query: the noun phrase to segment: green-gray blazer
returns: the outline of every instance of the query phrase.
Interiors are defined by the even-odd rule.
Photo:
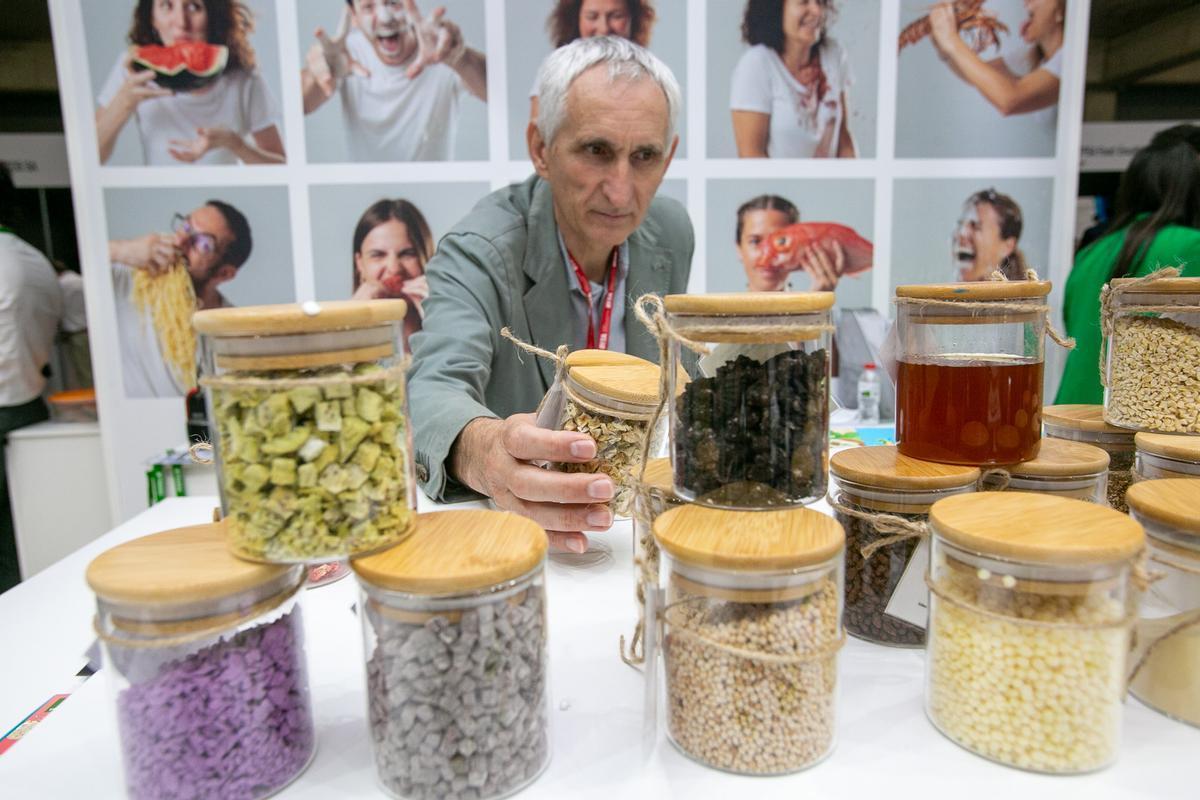
[[[447,474],[449,450],[462,428],[475,417],[503,417],[534,410],[553,380],[554,368],[549,361],[520,352],[499,333],[507,325],[517,337],[551,351],[573,339],[569,287],[558,241],[549,185],[536,176],[497,191],[480,201],[465,219],[443,237],[426,269],[430,289],[422,330],[411,338],[413,362],[408,381],[417,477],[429,497],[439,500],[455,499],[468,493]],[[642,224],[629,238],[629,272],[624,288],[626,352],[657,362],[657,344],[631,311],[635,299],[645,292],[678,293],[686,291],[695,238],[686,210],[676,201],[659,197],[654,200]]]

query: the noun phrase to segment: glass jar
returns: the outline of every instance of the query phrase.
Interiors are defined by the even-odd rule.
[[[254,800],[277,792],[304,772],[316,749],[299,598],[305,572],[301,566],[266,565],[238,560],[228,552],[222,523],[160,532],[116,546],[90,562],[86,578],[97,598],[96,628],[104,649],[105,673],[114,696],[127,791],[134,798],[215,797]]]
[[[1151,569],[1163,575],[1148,587],[1140,606],[1140,618],[1135,628],[1135,647],[1131,660],[1130,692],[1145,704],[1176,720],[1200,727],[1200,516],[1196,512],[1196,501],[1200,493],[1200,479],[1168,479],[1144,481],[1131,488],[1129,494],[1130,514],[1145,527]]]
[[[389,550],[350,561],[359,580],[366,658],[368,714],[378,779],[389,796],[422,800],[469,796],[484,800],[512,794],[535,780],[549,763],[547,637],[544,573],[547,544],[544,530],[527,518],[499,511],[461,510],[418,515],[411,537]]]
[[[673,479],[669,458],[653,459],[647,463],[640,488],[634,502],[636,508],[633,518],[633,546],[637,605],[639,614],[639,626],[631,645],[633,657],[639,660],[638,655],[653,647],[653,640],[646,642],[645,650],[639,650],[639,641],[645,641],[644,637],[654,632],[645,629],[645,620],[657,617],[654,603],[660,568],[660,553],[653,534],[653,524],[661,513],[684,504],[673,493]]]
[[[1141,283],[1136,278],[1114,279],[1102,299],[1102,327],[1106,334],[1104,414],[1107,422],[1126,428],[1150,432],[1200,434],[1200,383],[1195,379],[1200,372],[1200,278],[1170,278]]]
[[[1102,405],[1069,404],[1043,407],[1043,421],[1044,437],[1086,443],[1103,449],[1109,456],[1106,491],[1106,502],[1113,508],[1124,513],[1128,510],[1124,499],[1125,493],[1132,481],[1135,451],[1134,432],[1104,423]]]
[[[837,654],[845,639],[841,629],[842,574],[844,533],[836,521],[824,514],[804,508],[764,512],[737,512],[690,505],[666,511],[654,524],[655,537],[661,549],[666,601],[663,612],[668,737],[684,754],[708,766],[744,774],[769,775],[801,770],[824,759],[835,745]]]
[[[927,523],[930,505],[944,497],[974,491],[981,475],[979,468],[919,461],[900,454],[895,446],[850,447],[831,456],[830,470],[836,485],[834,516],[846,531],[845,596],[844,624],[848,633],[864,640],[887,645],[917,647],[924,646],[927,620],[927,593],[924,580],[928,565],[927,536],[914,535],[878,547],[878,541],[902,532],[886,525],[896,517],[919,526]]]
[[[1200,478],[1200,438],[1178,435],[1139,433],[1135,437],[1136,456],[1133,481],[1170,478]]]
[[[215,453],[222,510],[229,521],[230,548],[241,558],[276,563],[324,562],[385,547],[402,539],[409,530],[415,499],[401,332],[406,306],[402,299],[217,309],[198,312],[192,320],[201,338],[201,384],[205,387],[211,428],[216,432]]]
[[[1046,300],[1052,284],[1042,281],[1018,281],[897,286],[897,439],[901,454],[925,461],[982,466],[1014,464],[1035,457],[1040,443]]]
[[[672,341],[671,453],[676,495],[687,501],[731,509],[761,509],[812,503],[825,495],[827,480],[832,293],[770,293],[671,295],[664,299],[668,322],[677,334],[708,350],[699,359],[697,377],[681,389],[678,369],[689,349],[677,340]]]
[[[1104,505],[1035,493],[993,492],[950,497],[933,504],[930,513],[932,538],[929,626],[926,665],[926,712],[933,724],[952,741],[990,760],[1041,773],[1080,773],[1100,769],[1115,761],[1119,745],[1126,663],[1138,595],[1130,583],[1134,565],[1145,544],[1141,525]]]
[[[1037,457],[1008,467],[1009,478],[1005,490],[1044,493],[1097,503],[1107,503],[1107,487],[1109,456],[1105,450],[1085,443],[1059,439],[1047,439],[1042,442]]]
[[[666,416],[653,432],[649,430],[659,399],[661,375],[658,365],[633,356],[583,349],[566,356],[567,369],[563,382],[563,402],[557,429],[588,433],[597,443],[596,457],[586,463],[558,463],[555,468],[565,472],[603,473],[613,480],[616,491],[609,505],[614,515],[628,517],[632,512],[635,493],[647,436],[651,438],[648,452],[653,456],[661,450]]]

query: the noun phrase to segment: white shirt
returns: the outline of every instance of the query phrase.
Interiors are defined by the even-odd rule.
[[[185,389],[177,383],[163,356],[150,314],[140,312],[133,301],[133,282],[134,268],[115,262],[112,266],[112,275],[122,368],[126,393],[130,397],[182,397]]]
[[[560,232],[557,236],[570,290],[570,301],[577,323],[572,350],[584,349],[587,345],[588,331],[588,303],[592,306],[591,318],[594,330],[598,333],[603,312],[604,298],[608,286],[589,281],[590,294],[586,297],[568,255],[568,251]],[[625,352],[624,318],[625,314],[624,289],[629,268],[629,250],[627,241],[618,247],[617,277],[614,287],[614,300],[609,332],[608,351]]]
[[[60,326],[65,333],[77,333],[87,329],[87,322],[84,295],[84,283],[81,275],[71,270],[64,270],[56,276],[62,293],[63,311]]]
[[[1061,82],[1062,60],[1063,47],[1060,47],[1045,63],[1038,64],[1039,52],[1037,47],[1018,40],[1003,51],[1000,56],[1006,68],[1014,75],[1019,78],[1029,74],[1038,69],[1047,71]],[[1051,131],[1057,130],[1057,102],[1049,106],[1023,115],[1028,118],[1034,119]]]
[[[836,157],[843,110],[841,99],[844,92],[853,82],[847,53],[835,40],[826,35],[819,44],[819,58],[829,88],[818,103],[810,88],[797,81],[784,64],[778,53],[766,45],[754,45],[742,55],[733,73],[730,104],[731,110],[764,113],[770,116],[767,146],[767,156],[774,158]]]
[[[370,78],[353,73],[342,80],[340,90],[346,135],[351,159],[358,162],[431,161],[450,160],[454,150],[460,99],[465,87],[459,75],[445,64],[428,65],[414,80],[406,77],[406,67],[385,65],[378,57],[372,45],[360,31],[354,30],[347,36],[346,45],[352,58],[370,71]]]
[[[264,79],[259,71],[225,70],[208,89],[145,100],[137,105],[134,115],[140,136],[145,165],[181,165],[187,163],[174,158],[168,151],[170,140],[191,140],[197,138],[197,128],[223,126],[244,137],[274,126],[281,130],[279,111]],[[102,108],[111,103],[126,78],[123,55],[112,70],[97,100]],[[236,164],[240,161],[229,149],[219,148],[210,151],[195,163],[205,165]]]
[[[47,381],[40,370],[49,362],[62,310],[61,291],[53,268],[43,254],[10,232],[0,230],[0,406],[15,406],[30,402],[42,393]]]

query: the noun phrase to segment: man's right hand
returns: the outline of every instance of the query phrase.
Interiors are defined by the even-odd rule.
[[[327,99],[333,95],[342,79],[353,72],[365,77],[370,77],[369,70],[350,56],[346,43],[352,20],[352,11],[346,5],[333,38],[328,37],[322,27],[318,27],[315,31],[316,42],[311,45],[306,55],[306,68]]]
[[[606,475],[591,473],[563,473],[534,466],[531,462],[584,463],[595,457],[596,445],[592,438],[582,433],[547,430],[536,426],[534,414],[518,414],[505,419],[476,418],[465,426],[455,443],[450,459],[454,473],[460,482],[491,498],[497,507],[531,518],[548,531],[551,548],[581,553],[587,549],[587,538],[581,530],[608,530],[614,517],[606,504],[614,497],[615,485]]]
[[[155,275],[163,273],[175,265],[180,260],[180,252],[176,245],[175,237],[169,234],[152,233],[134,239],[109,242],[110,261],[122,263],[134,268],[145,270]]]

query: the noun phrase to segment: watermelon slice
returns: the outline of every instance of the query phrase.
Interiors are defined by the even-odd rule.
[[[169,46],[157,45],[144,45],[131,48],[131,63],[135,69],[155,71],[155,83],[163,88],[178,92],[188,92],[205,87],[214,81],[225,69],[228,59],[228,47],[198,42],[184,42]]]

